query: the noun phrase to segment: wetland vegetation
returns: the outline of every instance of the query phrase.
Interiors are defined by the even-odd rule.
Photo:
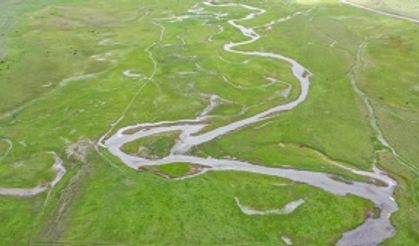
[[[127,0],[47,0],[33,1],[5,0],[0,2],[0,222],[0,245],[90,244],[129,245],[149,244],[154,245],[331,245],[417,245],[419,241],[419,151],[419,23],[419,5],[416,1],[270,0],[263,1]]]

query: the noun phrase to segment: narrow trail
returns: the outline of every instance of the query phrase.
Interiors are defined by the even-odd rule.
[[[165,28],[163,25],[153,22],[153,24],[161,28],[160,34],[158,40],[154,42],[144,50],[148,55],[153,65],[153,69],[150,75],[145,77],[141,76],[134,76],[140,81],[146,80],[147,82],[141,85],[136,92],[127,105],[124,109],[121,115],[112,123],[111,122],[111,127],[104,136],[101,137],[98,142],[99,146],[104,147],[100,145],[103,141],[115,128],[126,116],[128,112],[141,93],[145,86],[150,82],[156,85],[161,93],[161,88],[154,80],[156,73],[157,75],[158,64],[151,50],[158,44],[162,42],[164,37],[165,32]],[[131,75],[128,69],[123,72],[124,75]],[[136,75],[138,74],[133,74]],[[131,76],[126,76],[129,77]]]
[[[301,64],[291,58],[275,53],[256,51],[243,51],[235,48],[252,43],[261,38],[254,28],[248,28],[239,23],[253,19],[265,13],[266,10],[248,5],[235,3],[223,4],[215,4],[204,1],[203,5],[209,8],[219,8],[230,7],[243,8],[252,12],[243,18],[227,20],[229,24],[249,39],[239,42],[230,42],[224,45],[224,50],[227,52],[250,57],[261,57],[279,60],[289,64],[292,73],[299,82],[300,88],[300,95],[294,100],[284,104],[278,105],[260,113],[244,119],[236,121],[201,134],[200,133],[206,126],[207,115],[214,107],[213,101],[197,118],[177,121],[168,121],[149,123],[143,123],[124,127],[108,138],[108,134],[101,138],[99,145],[105,148],[112,154],[120,159],[128,166],[136,170],[143,167],[177,163],[185,163],[198,164],[204,167],[201,172],[185,178],[192,178],[210,171],[240,171],[284,178],[316,187],[333,194],[341,196],[351,194],[372,201],[381,211],[378,218],[369,218],[361,225],[355,229],[343,235],[337,245],[376,245],[393,236],[395,231],[390,221],[390,217],[393,212],[397,211],[398,207],[392,196],[397,183],[385,174],[375,166],[371,172],[354,169],[347,167],[341,167],[350,172],[382,181],[387,186],[380,186],[368,183],[358,182],[347,183],[335,179],[327,174],[316,172],[279,168],[274,168],[238,160],[226,159],[205,158],[188,155],[191,148],[223,136],[237,130],[274,117],[279,113],[291,110],[304,102],[309,92],[311,72]],[[126,154],[121,149],[124,144],[146,137],[169,132],[181,132],[179,138],[168,156],[156,160],[152,160]],[[266,28],[280,22],[274,21],[262,26]],[[184,21],[172,16],[169,20]],[[200,8],[196,13],[207,13]]]
[[[349,6],[350,6],[364,10],[378,14],[394,18],[398,19],[415,23],[419,24],[419,19],[414,18],[401,15],[380,10],[372,8],[346,0],[340,0],[340,2]]]

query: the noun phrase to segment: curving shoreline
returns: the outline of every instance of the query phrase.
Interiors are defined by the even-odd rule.
[[[273,168],[237,160],[225,159],[204,158],[187,155],[191,148],[210,141],[243,127],[271,118],[274,114],[291,110],[304,102],[309,92],[311,72],[296,61],[291,58],[275,53],[255,51],[242,51],[234,49],[239,46],[250,44],[258,40],[260,36],[253,28],[249,28],[239,24],[239,22],[252,19],[264,14],[266,10],[248,5],[232,3],[226,4],[215,4],[204,1],[203,4],[209,7],[240,7],[253,11],[243,18],[228,20],[229,24],[240,31],[248,40],[235,43],[231,42],[224,45],[224,51],[241,55],[264,57],[280,60],[288,63],[294,76],[300,83],[300,95],[294,100],[288,103],[279,105],[255,115],[217,128],[202,134],[198,134],[206,125],[205,120],[207,119],[208,107],[198,118],[179,121],[137,124],[119,129],[115,134],[104,140],[108,135],[103,136],[99,144],[121,160],[128,166],[136,170],[146,166],[155,166],[181,162],[202,165],[206,167],[199,175],[211,171],[241,171],[284,178],[310,185],[339,196],[350,194],[372,201],[381,211],[379,218],[368,218],[364,223],[353,230],[345,233],[337,244],[342,245],[376,245],[393,236],[395,231],[390,221],[390,217],[393,212],[397,211],[398,207],[392,196],[397,183],[385,174],[375,166],[372,172],[362,171],[346,167],[346,170],[363,176],[370,177],[383,181],[387,186],[383,187],[372,184],[357,182],[350,184],[338,181],[326,174],[316,172],[279,168]],[[162,133],[180,131],[181,135],[170,151],[170,155],[160,159],[152,160],[126,154],[120,149],[123,145],[132,141]],[[132,134],[126,133],[135,130]]]
[[[56,174],[55,178],[50,182],[46,184],[39,185],[35,187],[31,188],[4,188],[0,187],[0,195],[6,196],[27,197],[32,197],[44,192],[55,187],[64,176],[67,171],[64,166],[63,163],[62,159],[55,153],[54,152],[50,152],[51,155],[53,155],[55,161],[52,167]]]

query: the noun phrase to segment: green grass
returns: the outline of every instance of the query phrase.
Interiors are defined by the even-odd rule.
[[[122,146],[121,150],[129,154],[136,155],[148,158],[162,158],[169,155],[171,147],[174,145],[179,134],[180,133],[164,133],[166,134],[161,134],[145,138],[141,138],[141,139],[130,142]]]
[[[42,195],[32,199],[24,199],[4,197],[1,198],[0,207],[0,218],[3,222],[1,226],[0,235],[2,239],[1,245],[27,245],[36,230],[35,226],[36,224],[37,215],[41,210],[43,201],[46,197]]]
[[[375,0],[371,1],[363,0],[351,0],[351,2],[360,4],[364,6],[379,10],[402,15],[415,18],[419,18],[419,7],[416,1],[408,0]]]
[[[48,241],[106,242],[126,244],[178,244],[203,245],[226,244],[277,245],[282,243],[281,236],[289,236],[296,245],[329,245],[337,241],[342,233],[361,223],[373,204],[355,197],[338,197],[311,187],[276,178],[233,172],[210,173],[183,181],[167,180],[152,174],[133,171],[105,152],[111,163],[92,153],[86,163],[77,165],[66,158],[65,147],[83,138],[97,140],[122,116],[122,120],[113,129],[131,124],[195,118],[209,103],[202,94],[217,94],[226,101],[213,111],[206,130],[258,113],[272,106],[292,100],[299,95],[298,84],[286,63],[262,58],[254,58],[226,53],[221,47],[230,40],[242,40],[243,36],[223,20],[192,20],[172,24],[156,18],[185,14],[196,2],[191,0],[177,1],[128,0],[94,1],[41,0],[20,2],[0,1],[0,15],[12,17],[9,22],[0,17],[0,138],[12,139],[13,149],[5,158],[1,158],[9,146],[0,140],[0,187],[30,187],[47,182],[54,177],[51,167],[53,159],[47,152],[54,151],[62,158],[70,171],[44,204],[46,193],[30,199],[0,197],[0,245],[18,245]],[[267,14],[243,24],[256,26],[298,11],[312,11],[274,26],[272,30],[258,29],[262,36],[259,41],[239,49],[272,51],[292,57],[308,68],[313,74],[309,96],[302,105],[267,122],[244,128],[198,147],[194,152],[203,156],[230,157],[269,166],[281,166],[325,172],[350,179],[360,179],[336,167],[333,160],[362,169],[370,169],[372,157],[377,145],[363,102],[353,91],[347,73],[355,61],[355,55],[360,42],[368,43],[363,56],[365,64],[357,71],[358,85],[372,101],[380,127],[388,140],[409,164],[419,167],[419,157],[417,149],[419,111],[417,70],[419,30],[417,25],[355,9],[331,0],[313,1],[262,1],[248,0],[249,4],[268,8]],[[398,233],[386,245],[415,245],[419,241],[418,178],[385,153],[378,163],[400,182],[396,197],[401,209],[392,217]],[[278,208],[292,200],[303,198],[307,201],[295,213],[284,216],[245,216],[236,205],[233,197],[238,197],[246,205],[260,209]],[[140,146],[146,146],[153,156],[166,156],[178,135],[168,134],[132,142],[124,146],[124,152],[135,154]],[[128,69],[150,76],[154,68],[148,50],[157,62],[154,80],[123,77],[122,72]],[[188,164],[178,164],[158,167],[171,176],[180,176],[189,171]],[[242,9],[225,8],[232,18],[240,18],[249,11]],[[93,76],[59,85],[64,79],[86,74]],[[284,82],[265,87],[268,82],[264,77],[274,77]],[[288,99],[279,94],[287,87],[287,83],[293,86]],[[97,61],[90,56],[107,54],[108,61]],[[156,22],[167,28],[160,42],[161,29]],[[277,187],[272,183],[288,183],[288,187]],[[114,44],[99,45],[105,38]],[[218,35],[220,24],[226,30]],[[212,34],[214,42],[207,42]],[[184,37],[185,47],[179,37]]]
[[[10,146],[8,143],[9,142],[4,141],[0,139],[0,158],[1,158],[5,157],[9,150]]]
[[[191,165],[186,163],[172,163],[174,164],[161,165],[155,168],[161,172],[174,178],[184,176],[191,170]]]
[[[6,166],[4,161],[0,159],[0,185],[3,187],[33,187],[49,181],[53,179],[55,175],[54,171],[50,168],[54,162],[54,159],[51,154],[45,153],[35,153],[24,160],[20,160],[15,162],[10,165],[10,169]]]
[[[71,208],[66,217],[61,217],[66,222],[65,231],[60,238],[63,241],[122,243],[127,244],[199,244],[204,245],[240,243],[269,245],[282,243],[279,235],[286,235],[294,239],[297,244],[324,245],[339,239],[341,231],[351,228],[362,222],[365,212],[373,208],[369,202],[353,197],[338,197],[305,185],[291,183],[286,180],[243,173],[229,172],[212,173],[180,182],[164,179],[150,173],[136,173],[126,169],[122,173],[107,165],[100,164],[102,159],[92,158],[98,163],[93,166],[93,171],[84,181],[78,198],[74,200]],[[294,213],[288,216],[248,216],[243,214],[234,202],[234,197],[238,197],[248,205],[263,209],[281,207],[288,202],[303,197],[307,201]],[[275,183],[286,183],[289,187],[275,187]],[[41,235],[37,240],[46,241]],[[329,201],[326,205],[323,200]]]

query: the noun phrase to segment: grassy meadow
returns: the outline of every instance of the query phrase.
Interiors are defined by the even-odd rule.
[[[365,0],[351,0],[351,2],[363,5],[364,6],[378,10],[383,11],[390,13],[397,14],[409,17],[415,18],[417,19],[419,15],[419,6],[418,6],[416,1],[412,0],[369,0],[371,1]]]
[[[283,236],[293,239],[294,245],[332,245],[344,232],[361,225],[374,204],[354,196],[335,196],[316,188],[282,179],[238,172],[210,172],[187,180],[169,180],[149,172],[140,172],[130,169],[103,149],[91,148],[84,162],[67,157],[66,147],[83,139],[96,141],[108,131],[136,123],[193,119],[208,106],[208,95],[217,94],[223,101],[212,113],[205,131],[254,114],[276,105],[291,101],[299,95],[298,81],[292,76],[289,65],[276,60],[235,55],[222,50],[225,43],[243,40],[243,35],[228,24],[227,20],[244,16],[250,12],[244,9],[204,7],[209,11],[228,13],[220,19],[193,18],[171,23],[170,16],[190,15],[187,10],[199,2],[190,0],[86,0],[48,0],[30,1],[6,0],[0,3],[0,187],[33,187],[53,179],[51,150],[60,155],[68,171],[63,180],[52,190],[31,198],[0,197],[0,245],[101,244],[108,245],[283,245]],[[297,12],[302,13],[287,21],[276,24],[271,28],[256,28],[262,39],[239,49],[269,51],[284,54],[300,62],[313,73],[309,95],[303,104],[268,121],[247,127],[197,147],[192,151],[199,156],[231,157],[268,166],[280,166],[324,172],[347,179],[363,179],[336,167],[335,162],[370,171],[377,140],[369,121],[367,107],[351,86],[349,74],[353,65],[362,60],[355,72],[358,85],[371,101],[380,127],[387,139],[408,165],[419,168],[419,73],[417,65],[419,57],[419,25],[356,9],[334,0],[247,0],[241,2],[267,9],[267,14],[241,24],[256,27]],[[398,233],[383,245],[416,245],[419,241],[419,177],[388,153],[379,153],[378,165],[399,182],[395,197],[401,209],[391,217]],[[127,153],[161,157],[168,154],[178,134],[167,134],[134,141],[122,147]],[[262,210],[277,208],[302,197],[306,202],[291,215],[248,216],[242,213],[235,202],[235,196],[247,206]],[[176,178],[189,171],[190,165],[159,166],[165,174]],[[396,8],[397,13],[417,17],[418,4],[411,1],[407,12],[401,12],[396,1],[383,1]],[[268,76],[280,82],[270,84]],[[366,48],[359,53],[362,43]],[[138,150],[146,147],[145,154]]]

